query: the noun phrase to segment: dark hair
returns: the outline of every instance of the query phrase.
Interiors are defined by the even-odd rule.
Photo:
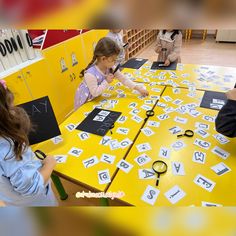
[[[22,154],[25,150],[29,144],[28,137],[28,133],[30,132],[31,128],[31,123],[29,118],[26,112],[21,108],[13,105],[14,97],[13,93],[7,88],[5,88],[1,83],[0,85],[0,137],[1,137],[5,138],[12,146],[12,141],[14,144],[14,150],[15,158],[18,160],[22,160]]]
[[[175,36],[176,35],[180,33],[180,30],[172,30],[171,39],[173,40]],[[165,34],[167,30],[163,30],[163,32],[162,30],[163,34]]]
[[[86,70],[93,65],[97,58],[102,57],[102,56],[109,57],[114,55],[118,55],[120,53],[120,49],[116,42],[111,39],[107,37],[104,37],[100,39],[96,45],[95,50],[94,48],[94,53],[93,58],[86,68],[81,71],[80,76],[81,77],[83,77]]]

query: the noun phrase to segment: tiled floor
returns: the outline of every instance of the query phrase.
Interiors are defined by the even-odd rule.
[[[223,66],[236,67],[236,43],[216,43],[215,39],[211,38],[204,41],[200,39],[192,39],[186,42],[183,42],[181,54],[182,63],[196,64],[213,65]],[[95,199],[76,199],[75,194],[79,191],[86,191],[86,190],[78,186],[67,181],[63,180],[63,184],[66,190],[69,195],[68,199],[64,201],[59,200],[59,204],[63,206],[67,206],[72,205],[74,206],[79,205],[79,206],[86,205],[90,206],[94,205],[98,205],[100,204],[99,200]],[[154,52],[154,48],[155,44],[152,44],[146,49],[137,56],[145,59],[146,58],[152,61],[155,61],[157,57],[156,53]],[[113,205],[120,205],[120,203],[113,201]]]

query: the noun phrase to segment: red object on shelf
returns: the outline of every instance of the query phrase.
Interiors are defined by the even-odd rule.
[[[37,37],[44,34],[45,30],[28,30],[30,36],[32,40]]]
[[[43,45],[41,49],[45,49],[52,46],[60,43],[64,41],[79,35],[81,34],[81,30],[48,30],[46,34],[45,39]]]
[[[80,29],[76,30],[47,30],[46,34],[41,46],[41,50],[45,49],[60,43],[69,39],[75,37],[88,31],[90,30],[88,29]],[[40,32],[42,35],[44,31],[42,30],[41,29],[41,33],[40,30],[29,30],[30,34],[33,40],[36,37],[40,36]]]

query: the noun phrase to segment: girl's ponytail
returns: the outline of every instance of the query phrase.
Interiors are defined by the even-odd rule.
[[[94,63],[95,62],[97,57],[96,57],[95,53],[93,57],[93,58],[86,68],[84,69],[80,72],[80,78],[84,77],[84,75],[85,71],[91,67]]]

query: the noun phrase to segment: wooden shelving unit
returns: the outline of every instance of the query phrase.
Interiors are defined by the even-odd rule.
[[[146,30],[130,29],[126,29],[128,30],[123,30],[123,40],[126,44],[127,41],[129,43],[129,47],[126,54],[126,60],[137,55],[139,53],[156,40],[158,30]]]

